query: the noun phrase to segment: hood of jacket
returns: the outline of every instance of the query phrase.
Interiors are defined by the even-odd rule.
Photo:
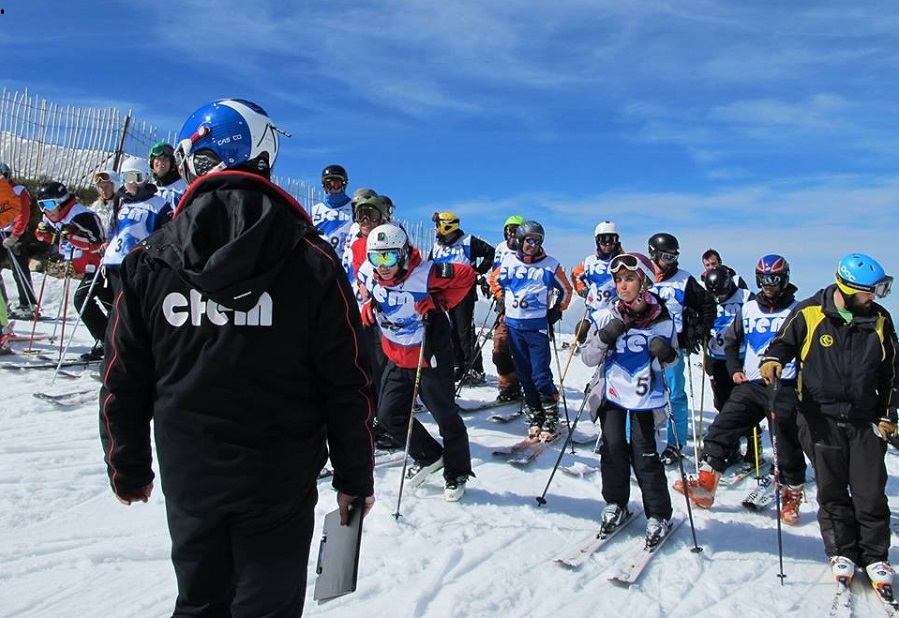
[[[188,283],[219,304],[237,310],[246,311],[255,306],[294,249],[304,236],[316,234],[308,215],[294,198],[262,177],[244,172],[226,171],[204,176],[193,183],[180,201],[174,219],[156,234],[145,240],[144,247],[148,254],[166,262]]]

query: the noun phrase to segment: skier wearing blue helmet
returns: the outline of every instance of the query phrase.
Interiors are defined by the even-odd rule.
[[[348,523],[351,508],[369,509],[373,503],[372,441],[368,421],[371,411],[369,365],[358,308],[343,269],[298,202],[268,180],[278,153],[278,133],[265,110],[250,101],[228,98],[202,106],[186,120],[174,153],[181,173],[190,183],[171,222],[142,241],[121,263],[121,287],[111,313],[100,412],[101,438],[112,489],[122,503],[147,502],[154,487],[149,422],[153,420],[178,590],[174,615],[299,616],[303,609],[319,473],[330,454],[342,523]]]
[[[897,443],[897,410],[896,333],[891,315],[875,299],[887,296],[893,280],[873,257],[860,253],[851,253],[838,262],[834,283],[796,305],[763,355],[760,371],[767,384],[778,382],[785,365],[795,359],[798,363],[799,439],[814,468],[818,487],[818,520],[827,556],[836,580],[849,581],[858,566],[863,568],[879,593],[892,595],[894,571],[888,561],[890,542],[890,511],[886,494],[887,473],[884,458],[888,441]]]

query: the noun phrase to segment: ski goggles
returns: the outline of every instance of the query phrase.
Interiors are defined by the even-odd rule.
[[[63,204],[65,200],[61,198],[47,198],[38,200],[38,205],[42,211],[52,211],[57,209]]]
[[[130,183],[139,184],[147,181],[148,177],[143,172],[135,170],[130,170],[122,173],[122,178],[125,183]]]
[[[784,282],[784,276],[781,274],[757,274],[756,277],[757,285],[760,287],[780,287]]]
[[[677,263],[679,256],[679,254],[660,251],[656,251],[656,256],[659,261],[663,261],[669,263]]]
[[[92,180],[93,184],[98,184],[102,182],[111,182],[113,177],[107,172],[98,172],[93,175]]]
[[[615,257],[611,262],[609,268],[610,273],[614,274],[623,269],[630,271],[641,271],[639,259],[635,256],[630,254],[622,254]]]
[[[163,156],[174,157],[174,148],[169,144],[162,142],[156,142],[150,147],[149,154],[149,158],[153,158]]]
[[[377,223],[383,220],[384,218],[381,212],[374,208],[366,206],[358,207],[355,214],[355,221],[359,223],[365,222],[372,223]]]
[[[893,280],[893,276],[885,276],[884,278],[872,285],[866,285],[855,283],[851,283],[840,277],[837,278],[837,282],[843,290],[845,292],[851,291],[853,293],[860,292],[873,293],[878,298],[882,299],[890,294]]]
[[[543,239],[539,237],[530,236],[523,239],[524,244],[530,245],[534,246],[534,245],[538,246],[542,245]]]
[[[386,251],[374,251],[368,252],[368,260],[374,267],[394,267],[399,261],[399,251],[395,250],[388,250]]]
[[[607,233],[603,234],[600,234],[597,238],[598,243],[604,245],[612,245],[617,243],[619,239],[617,234],[612,234]]]

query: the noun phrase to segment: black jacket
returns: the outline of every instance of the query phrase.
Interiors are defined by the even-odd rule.
[[[259,507],[310,491],[327,456],[326,438],[335,472],[333,487],[350,495],[373,495],[373,452],[368,420],[373,405],[369,398],[368,360],[357,306],[342,267],[332,249],[320,238],[300,205],[284,191],[258,176],[241,172],[221,172],[201,178],[189,187],[172,222],[143,241],[122,263],[122,289],[116,296],[105,343],[104,383],[101,394],[100,433],[113,489],[120,494],[134,493],[152,480],[149,423],[154,420],[159,466],[165,497],[191,509]]]
[[[875,303],[870,316],[855,316],[848,324],[838,312],[833,297],[836,286],[832,284],[794,307],[785,323],[769,345],[762,360],[773,359],[785,364],[794,358],[798,360],[800,410],[808,414],[820,413],[841,421],[873,421],[885,415],[888,408],[896,406],[894,391],[897,385],[896,365],[896,336],[893,322],[887,310]]]

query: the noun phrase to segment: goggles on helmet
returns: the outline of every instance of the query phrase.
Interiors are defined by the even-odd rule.
[[[614,274],[623,269],[636,272],[641,270],[639,261],[637,257],[630,254],[622,254],[615,257],[610,264],[609,271],[610,273]]]
[[[618,234],[605,233],[597,236],[597,240],[599,244],[608,245],[612,245],[618,243]]]
[[[886,276],[872,285],[866,285],[849,282],[841,277],[837,277],[837,284],[844,293],[851,294],[859,292],[873,293],[878,298],[882,299],[890,294],[893,280],[893,276]]]
[[[779,287],[783,285],[784,281],[784,274],[770,273],[768,274],[757,274],[756,277],[757,285],[760,287],[772,287],[776,286]]]
[[[655,257],[660,261],[670,263],[677,263],[680,254],[661,251],[655,251]]]
[[[389,268],[395,266],[399,261],[400,254],[399,251],[394,249],[395,250],[377,251],[368,252],[368,260],[374,267],[387,267]]]
[[[126,183],[132,183],[139,184],[144,182],[147,180],[147,176],[143,172],[135,170],[129,170],[122,174],[123,181]]]
[[[355,218],[354,216],[355,221],[360,223],[362,222],[377,223],[383,220],[383,216],[381,212],[375,208],[368,206],[361,206],[356,209]]]
[[[61,198],[47,198],[38,200],[38,205],[42,211],[52,211],[57,209],[63,204],[65,200]]]
[[[156,142],[150,147],[149,154],[149,158],[153,158],[163,156],[174,157],[174,150],[172,146],[166,143],[162,142]]]

